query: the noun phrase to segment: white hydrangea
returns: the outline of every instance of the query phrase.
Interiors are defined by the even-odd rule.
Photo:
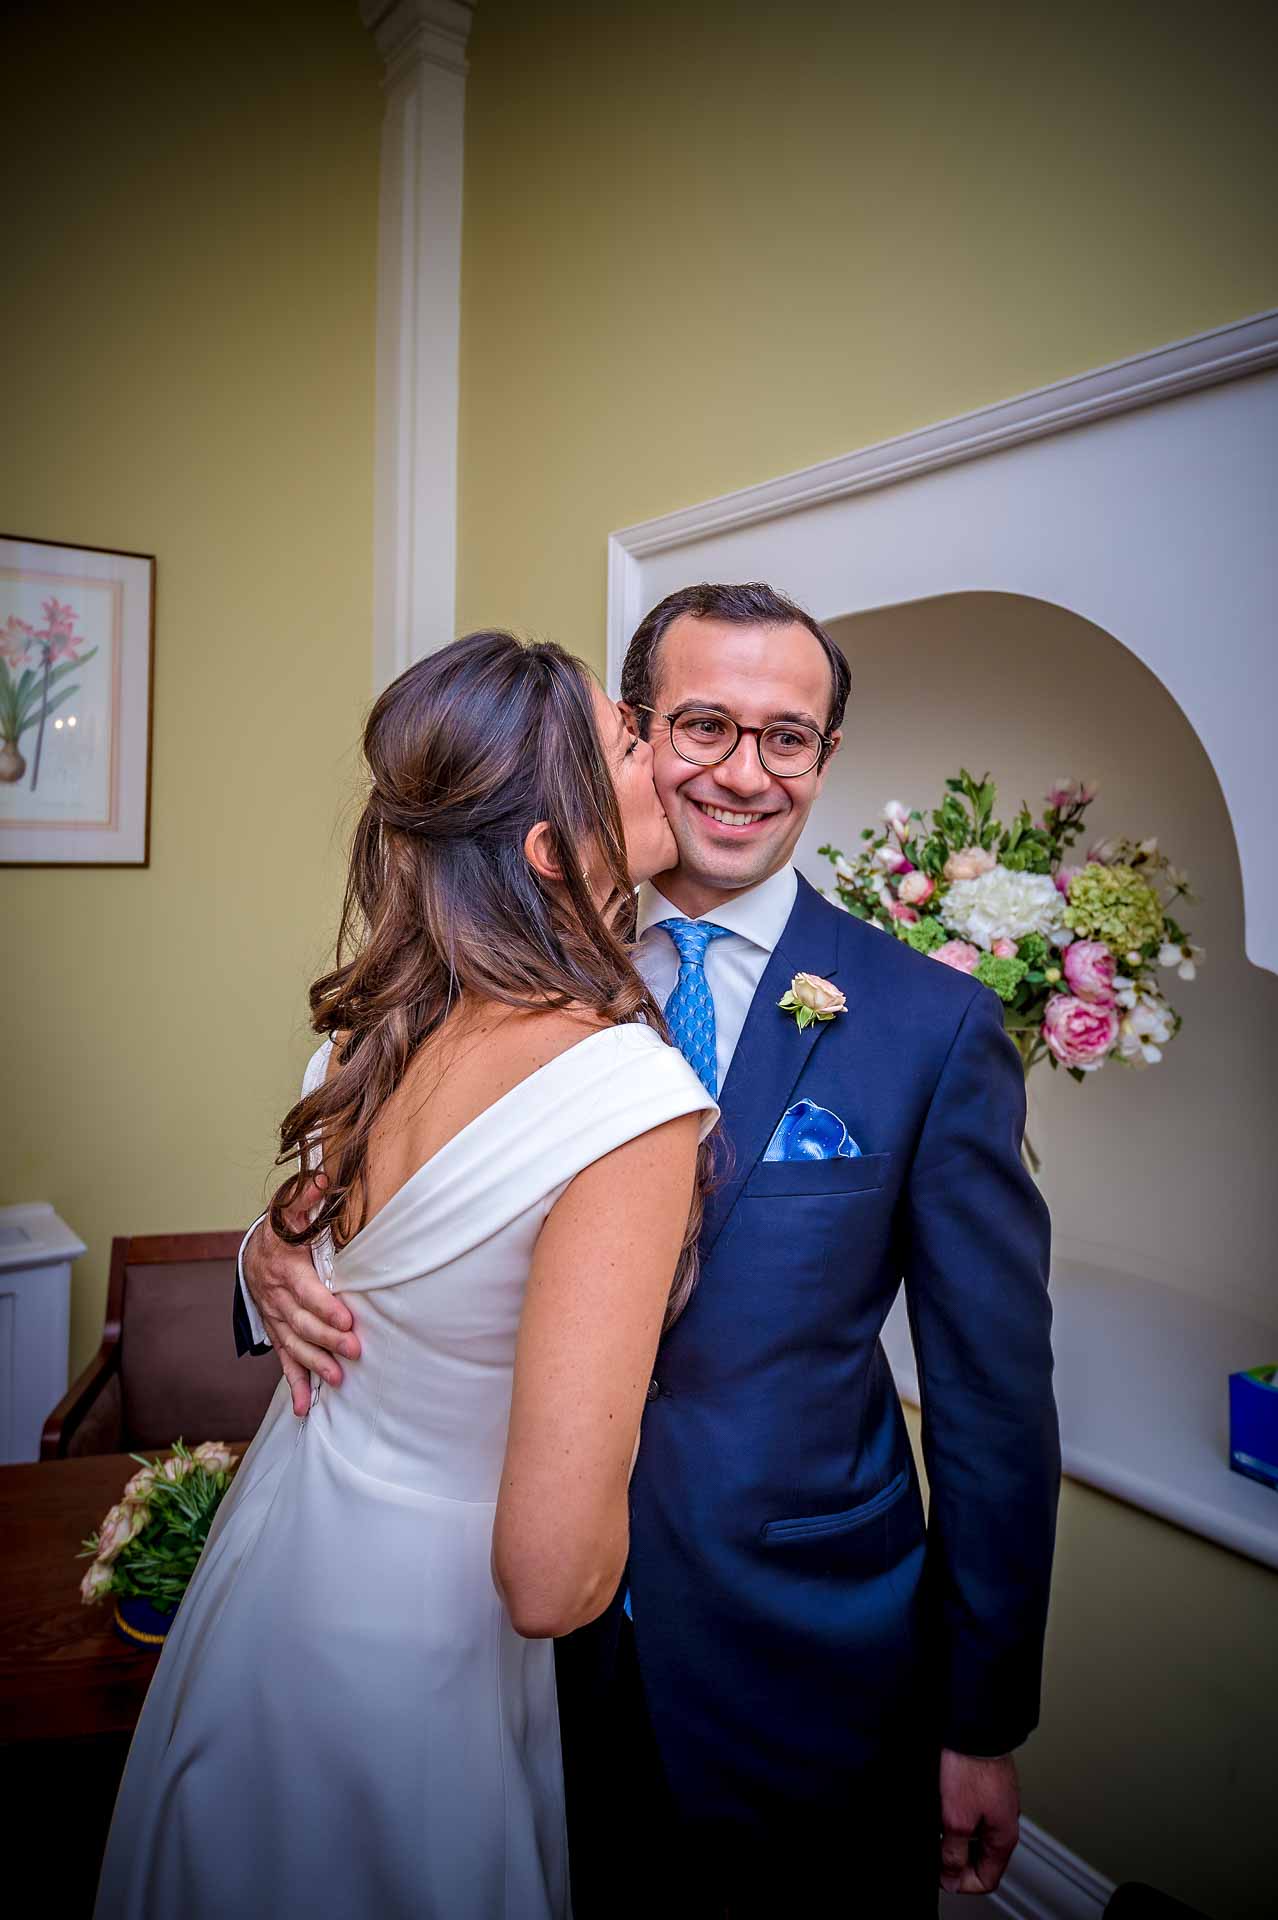
[[[939,913],[946,926],[988,952],[998,939],[1018,940],[1030,933],[1038,933],[1059,946],[1064,928],[1063,916],[1066,903],[1051,876],[1014,871],[999,865],[974,878],[956,882],[946,894]]]

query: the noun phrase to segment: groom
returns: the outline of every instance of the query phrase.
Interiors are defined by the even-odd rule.
[[[816,621],[764,585],[692,586],[665,598],[638,627],[623,667],[622,705],[654,746],[654,777],[678,844],[679,864],[640,894],[637,962],[692,1063],[719,1095],[731,1162],[706,1206],[698,1290],[659,1351],[634,1478],[628,1591],[601,1620],[561,1645],[559,1669],[577,1920],[657,1910],[687,1915],[833,1912],[894,1920],[936,1914],[936,1886],[981,1893],[996,1885],[1017,1838],[1016,1748],[1035,1726],[1060,1465],[1051,1377],[1047,1212],[1018,1160],[1025,1101],[1020,1067],[990,991],[829,905],[796,874],[790,860],[838,744],[850,677],[843,656]],[[336,1353],[359,1354],[348,1311],[316,1282],[307,1252],[282,1247],[265,1229],[246,1244],[245,1278],[300,1395],[306,1367],[340,1381]],[[926,1527],[905,1421],[877,1336],[903,1278],[918,1363],[931,1505]],[[778,1004],[800,971],[831,981],[843,1009],[802,1029]],[[248,1317],[237,1295],[237,1338],[248,1345]]]

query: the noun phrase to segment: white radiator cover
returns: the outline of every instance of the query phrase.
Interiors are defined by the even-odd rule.
[[[37,1461],[43,1424],[67,1389],[71,1263],[86,1252],[86,1246],[46,1202],[0,1207],[0,1463]]]

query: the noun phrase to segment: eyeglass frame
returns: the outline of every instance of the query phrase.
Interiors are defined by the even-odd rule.
[[[639,703],[634,703],[634,710],[662,719],[669,726],[672,749],[688,764],[708,769],[725,764],[737,750],[743,735],[753,736],[756,741],[756,751],[761,765],[771,777],[785,780],[803,778],[820,767],[833,749],[833,737],[809,726],[807,722],[777,720],[758,726],[746,726],[730,714],[694,702],[666,713]],[[709,762],[694,760],[680,750],[674,740],[674,723],[690,714],[704,713],[723,720],[736,728],[736,735],[730,747],[717,759]],[[764,759],[761,744],[762,735],[770,730],[787,725],[817,734],[819,745],[817,756],[811,764],[800,771],[789,773],[775,772]]]

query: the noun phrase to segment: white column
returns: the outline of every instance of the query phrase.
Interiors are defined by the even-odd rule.
[[[379,227],[374,565],[374,691],[378,691],[411,663],[454,638],[457,509],[457,442],[462,186],[466,46],[474,11],[470,0],[360,0],[361,13],[386,63],[387,108],[383,134]]]

